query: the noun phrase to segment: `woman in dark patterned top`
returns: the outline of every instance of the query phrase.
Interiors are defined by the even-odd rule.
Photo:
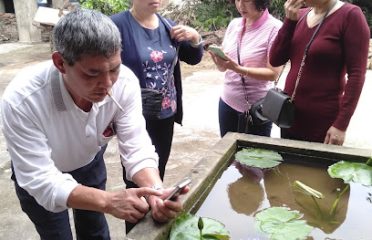
[[[111,17],[121,33],[122,39],[122,53],[121,55],[122,63],[131,69],[138,76],[140,87],[155,90],[162,94],[162,103],[161,110],[156,118],[152,118],[146,117],[146,128],[159,156],[159,172],[162,180],[163,179],[166,165],[170,153],[173,135],[174,122],[181,124],[183,112],[182,109],[182,95],[181,76],[179,60],[186,62],[188,64],[195,65],[201,61],[203,53],[203,48],[200,35],[196,30],[190,27],[182,25],[177,25],[172,21],[157,14],[161,4],[161,0],[133,0],[132,8],[128,11],[121,12]],[[124,169],[123,177],[126,183],[127,188],[137,187],[134,183],[126,179],[126,174]],[[127,232],[133,227],[127,224]]]
[[[291,66],[285,85],[285,90],[289,95],[293,93],[297,76],[305,48],[317,26],[329,8],[330,10],[319,30],[309,50],[295,96],[294,102],[295,106],[295,123],[290,129],[282,129],[282,137],[286,138],[340,145],[343,144],[347,127],[357,105],[365,79],[370,33],[366,20],[360,8],[349,3],[344,3],[338,0],[287,0],[285,6],[286,18],[271,49],[270,56],[270,63],[274,66],[279,66],[290,60]],[[300,9],[305,4],[310,8]]]

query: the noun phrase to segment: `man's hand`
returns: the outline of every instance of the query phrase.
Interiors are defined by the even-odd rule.
[[[135,223],[142,219],[149,210],[149,206],[144,197],[145,196],[162,196],[163,191],[145,187],[141,188],[135,188],[127,189],[116,192],[109,193],[109,203],[105,211],[106,212],[118,218],[123,219],[131,223]]]
[[[183,209],[182,203],[178,197],[175,198],[175,200],[165,200],[170,193],[172,192],[173,188],[172,186],[171,188],[163,189],[163,193],[161,196],[157,196],[153,195],[149,197],[148,196],[148,201],[151,207],[151,211],[153,219],[159,222],[166,222],[176,217],[178,213],[182,211]],[[189,186],[187,186],[181,191],[180,195],[185,194],[190,190]]]

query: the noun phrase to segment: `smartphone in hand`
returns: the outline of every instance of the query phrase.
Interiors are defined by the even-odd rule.
[[[175,201],[177,197],[178,197],[180,193],[185,187],[191,183],[191,179],[188,177],[178,182],[175,186],[174,184],[174,189],[172,191],[164,200],[168,200]]]
[[[212,52],[217,56],[224,60],[228,60],[227,56],[225,54],[222,50],[221,47],[220,47],[216,45],[210,45],[207,50]]]

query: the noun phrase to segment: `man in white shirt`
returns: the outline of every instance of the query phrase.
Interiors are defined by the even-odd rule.
[[[76,232],[78,239],[110,239],[108,228],[104,213],[135,223],[151,209],[153,218],[158,221],[164,222],[176,216],[182,209],[181,201],[162,201],[172,189],[154,189],[162,184],[157,168],[158,158],[147,134],[142,113],[140,89],[136,77],[129,69],[122,65],[120,56],[121,44],[120,34],[109,18],[98,12],[87,10],[79,10],[63,16],[54,28],[53,38],[56,51],[52,55],[52,60],[23,70],[9,85],[3,95],[1,105],[4,133],[12,163],[13,177],[17,195],[23,210],[35,225],[41,239],[72,239],[67,209],[73,208]],[[117,136],[121,160],[126,169],[127,177],[142,188],[105,192],[106,172],[103,155],[108,142],[116,134]]]

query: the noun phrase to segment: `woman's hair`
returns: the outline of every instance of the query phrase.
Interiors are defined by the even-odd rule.
[[[270,4],[270,0],[252,0],[250,1],[254,2],[255,6],[257,11],[263,11],[268,8]],[[234,4],[235,2],[235,0],[229,0],[230,3]],[[242,1],[244,0],[239,0]]]
[[[69,13],[61,18],[53,29],[53,43],[56,51],[60,52],[69,65],[73,65],[81,56],[86,54],[91,55],[101,55],[107,57],[109,57],[121,50],[121,36],[119,31],[111,19],[98,11],[84,9],[80,9]]]

